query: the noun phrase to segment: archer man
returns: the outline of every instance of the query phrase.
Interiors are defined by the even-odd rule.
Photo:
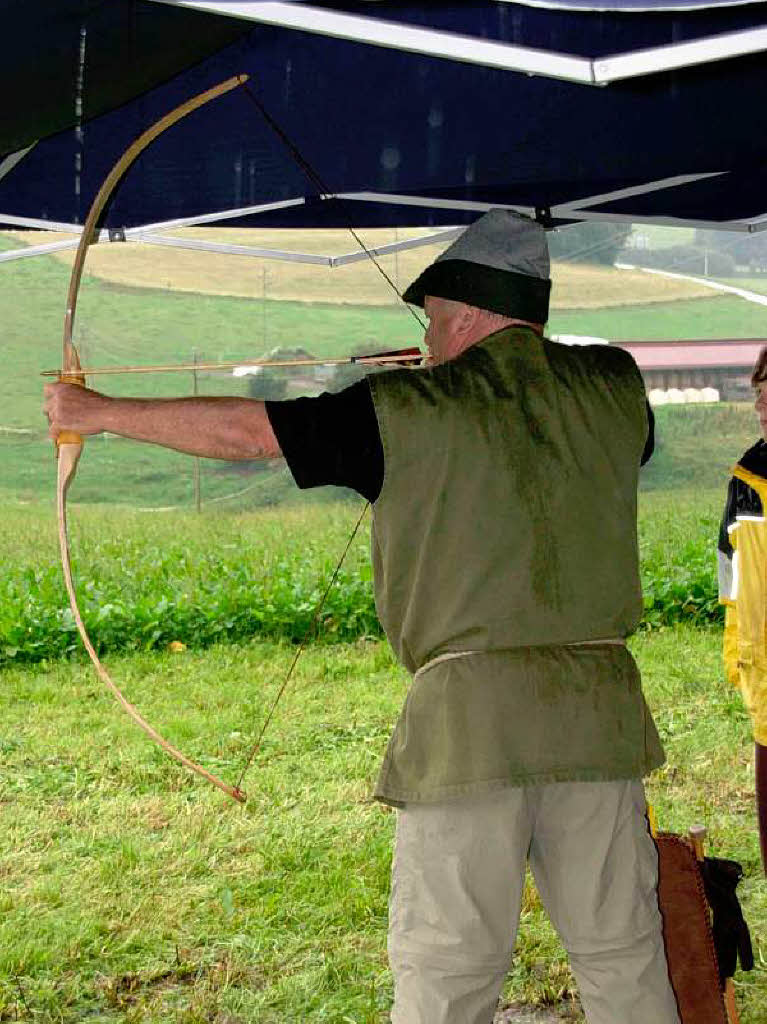
[[[497,208],[479,219],[409,286],[404,299],[426,310],[428,366],[376,374],[335,395],[265,403],[244,398],[115,399],[63,382],[45,388],[52,437],[67,429],[84,435],[106,431],[200,456],[230,460],[284,456],[299,487],[335,484],[355,489],[374,505],[372,548],[377,609],[388,639],[414,679],[383,761],[375,796],[398,809],[390,902],[389,953],[395,986],[393,1024],[491,1024],[514,945],[528,859],[542,900],[567,950],[589,1024],[679,1024],[668,975],[657,900],[657,855],[646,825],[642,777],[663,762],[663,753],[625,637],[638,625],[641,609],[636,518],[638,471],[653,449],[644,390],[637,367],[627,352],[605,346],[570,348],[544,339],[551,285],[545,231],[531,219]]]

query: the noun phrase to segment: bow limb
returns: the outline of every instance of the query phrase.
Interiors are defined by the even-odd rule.
[[[162,117],[137,138],[121,156],[105,179],[94,199],[83,227],[70,278],[64,327],[64,358],[67,359],[66,347],[72,345],[72,333],[81,278],[88,246],[96,239],[96,231],[99,220],[115,188],[133,162],[161,133],[199,107],[245,83],[249,76],[242,74],[233,77],[183,103]]]
[[[132,720],[157,744],[172,757],[240,803],[245,803],[245,795],[239,787],[229,785],[189,758],[168,741],[146,721],[134,705],[129,702],[114,682],[100,660],[91,641],[83,622],[77,601],[72,575],[67,535],[66,494],[73,470],[80,453],[81,445],[66,443],[59,448],[59,467],[57,497],[57,507],[59,527],[59,537],[63,572],[72,612],[79,634],[99,677]]]
[[[133,721],[158,745],[172,757],[238,802],[244,803],[246,798],[239,786],[231,786],[192,760],[171,744],[143,718],[139,712],[123,695],[102,664],[86,630],[78,605],[71,569],[67,524],[66,497],[83,448],[83,438],[74,432],[63,432],[57,439],[58,464],[57,481],[57,510],[59,542],[63,572],[71,609],[79,634],[99,677]],[[85,386],[85,381],[72,337],[79,288],[87,249],[95,237],[98,221],[114,189],[135,159],[158,135],[192,111],[244,82],[248,76],[241,75],[230,79],[186,102],[168,113],[147,130],[125,151],[106,178],[93,202],[84,226],[73,265],[68,292],[63,337],[62,381]]]

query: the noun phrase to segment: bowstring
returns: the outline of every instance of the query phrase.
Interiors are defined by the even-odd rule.
[[[323,607],[337,579],[349,550],[358,532],[370,504],[366,502],[335,568],[330,581],[315,609],[311,621],[302,638],[285,677],[271,705],[238,779],[237,786],[239,791],[246,774],[260,750],[263,738],[292,677],[297,664],[318,623]],[[329,196],[333,194],[325,184],[321,177],[278,123],[269,113],[246,82],[242,87],[245,94],[255,106],[267,124],[277,136],[312,185],[322,195]],[[351,218],[345,218],[347,229],[395,294],[423,330],[426,326],[414,309],[405,302],[395,283],[376,258],[375,254],[366,246],[351,222]]]
[[[282,128],[269,113],[246,82],[242,87],[245,94],[256,107],[268,125],[278,137],[313,186],[324,196],[334,196],[321,177]],[[367,247],[354,227],[350,217],[344,217],[345,226],[361,249],[367,256],[395,294],[422,329],[425,329],[425,324],[415,310],[405,302],[396,284],[376,258],[375,254]],[[342,209],[347,208],[342,203]]]
[[[344,561],[371,503],[366,502],[350,536],[332,575],[331,579],[315,609],[311,621],[302,638],[299,646],[293,658],[285,678],[278,691],[265,718],[260,731],[237,781],[236,789],[240,790],[245,775],[260,749],[261,743],[278,705],[291,679],[299,659],[318,623],[320,615],[329,594],[335,584]]]

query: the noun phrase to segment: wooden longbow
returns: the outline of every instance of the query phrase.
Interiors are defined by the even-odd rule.
[[[85,385],[85,379],[72,337],[78,295],[86,253],[95,235],[99,220],[115,188],[132,164],[145,148],[164,131],[193,111],[244,83],[249,76],[239,74],[188,100],[166,114],[134,141],[118,160],[104,181],[91,206],[79,242],[70,279],[64,323],[62,372],[60,378],[64,382]],[[191,759],[165,739],[124,696],[101,662],[86,630],[78,604],[72,575],[67,528],[66,497],[83,449],[83,438],[74,432],[62,432],[57,439],[58,466],[57,479],[57,510],[60,554],[70,605],[79,634],[99,677],[133,721],[157,744],[172,757],[238,802],[245,803],[245,793],[237,786],[230,785]]]
[[[240,803],[244,803],[247,797],[241,787],[244,776],[258,751],[265,733],[308,639],[319,619],[319,615],[368,508],[366,504],[349,539],[328,587],[315,610],[312,622],[300,645],[235,785],[230,785],[190,759],[166,740],[123,695],[102,664],[88,635],[79,610],[72,577],[67,529],[66,496],[83,448],[83,437],[71,432],[62,432],[57,439],[58,463],[57,503],[61,560],[71,608],[79,633],[98,675],[130,717],[168,754]],[[108,175],[94,200],[85,223],[76,254],[70,281],[64,325],[62,373],[58,376],[61,381],[85,386],[85,377],[72,337],[77,298],[87,249],[96,235],[98,222],[114,189],[136,158],[158,135],[200,106],[240,85],[245,85],[245,92],[314,184],[325,194],[327,187],[247,86],[248,75],[242,74],[229,79],[180,105],[160,119],[137,139],[123,154]],[[422,363],[423,354],[416,347],[393,352],[326,360],[298,360],[256,363],[250,365],[280,366],[354,363],[414,365]],[[175,367],[150,366],[146,367],[94,368],[92,373],[137,372],[163,372],[168,370],[201,369],[199,363]],[[400,292],[350,224],[348,229],[401,300]],[[406,306],[420,326],[424,326],[415,311]]]

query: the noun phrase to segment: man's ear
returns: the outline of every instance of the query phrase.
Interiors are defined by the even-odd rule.
[[[481,316],[481,309],[467,304],[463,304],[457,319],[457,329],[456,333],[461,336],[471,335],[475,329]]]

